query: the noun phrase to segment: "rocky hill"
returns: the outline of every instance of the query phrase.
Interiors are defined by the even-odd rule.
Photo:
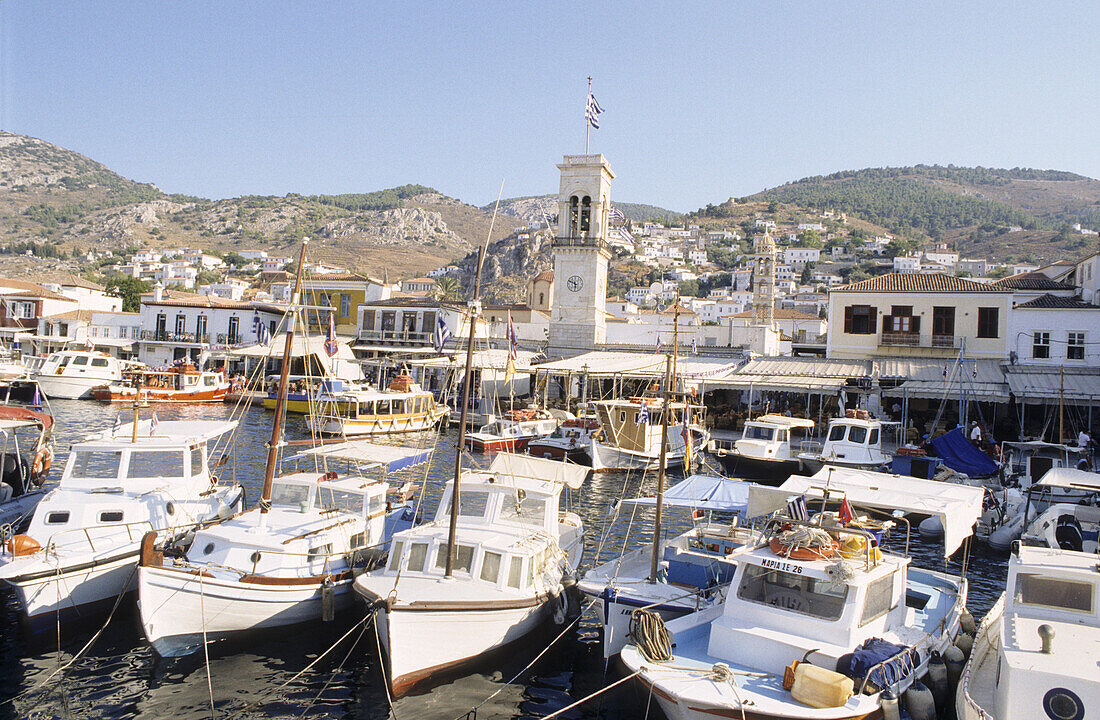
[[[458,202],[424,186],[409,186],[365,194],[324,196],[246,197],[216,200],[165,194],[153,185],[132,182],[89,158],[44,141],[11,133],[0,133],[0,248],[21,253],[29,249],[42,256],[65,255],[93,248],[123,252],[142,247],[185,246],[223,252],[262,249],[291,256],[302,237],[312,237],[311,258],[394,279],[419,274],[461,257],[485,240],[490,217],[478,208]],[[506,236],[519,224],[513,218],[500,218],[494,232],[494,241]]]
[[[500,210],[502,215],[516,218],[524,223],[534,223],[543,222],[545,214],[549,214],[552,218],[558,214],[557,195],[542,195],[505,199],[501,201]],[[664,221],[674,221],[680,217],[680,213],[651,205],[613,201],[614,207],[622,211],[625,217],[634,221],[640,221],[658,218]],[[494,205],[490,204],[480,209],[491,213]]]

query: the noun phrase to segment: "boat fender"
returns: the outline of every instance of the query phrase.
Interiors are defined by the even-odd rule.
[[[941,710],[947,707],[949,696],[948,671],[945,663],[938,651],[933,650],[930,655],[927,672],[924,678],[924,682],[931,690],[936,707]]]
[[[41,548],[40,544],[33,538],[27,535],[18,534],[11,537],[5,544],[5,548],[13,557],[17,557],[31,555],[39,551]]]
[[[943,658],[947,668],[949,686],[952,693],[953,694],[965,668],[966,658],[961,650],[956,645],[949,645],[944,652]]]
[[[960,627],[962,631],[973,636],[976,635],[977,629],[977,624],[972,614],[965,608],[961,611],[960,620]]]
[[[969,659],[974,643],[974,637],[967,633],[959,633],[954,643],[963,654],[965,658]]]
[[[323,622],[332,622],[335,618],[335,585],[331,576],[328,576],[323,583],[321,591],[321,614]]]
[[[932,692],[919,680],[915,680],[903,694],[903,699],[906,711],[912,720],[936,720],[937,717],[935,703]]]
[[[880,693],[879,702],[883,720],[900,720],[900,711],[898,698],[892,689],[888,688]]]
[[[931,538],[938,538],[942,536],[944,532],[942,522],[937,516],[930,516],[919,523],[918,530],[922,537]]]
[[[562,592],[559,592],[555,599],[553,609],[553,619],[555,624],[560,626],[564,623],[567,616],[567,602],[566,593]]]
[[[158,535],[156,531],[149,531],[144,534],[141,541],[139,561],[139,565],[143,567],[159,567],[163,565],[164,552],[156,550],[156,540]]]

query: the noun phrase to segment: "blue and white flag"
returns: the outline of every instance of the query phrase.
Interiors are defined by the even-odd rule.
[[[121,428],[122,424],[121,415],[116,415],[114,423],[112,429],[112,437],[116,435]]]
[[[610,216],[611,220],[619,222],[625,222],[625,217],[622,211],[615,207],[611,207]]]
[[[622,226],[617,229],[617,231],[621,239],[631,243],[637,242],[632,234],[625,226]]]
[[[270,333],[268,328],[257,311],[254,311],[253,326],[256,337],[259,344],[266,345],[270,342]]]
[[[695,338],[692,338],[691,349],[692,347],[692,353],[698,356],[697,342]]]
[[[604,111],[596,100],[593,94],[589,92],[586,106],[585,117],[591,127],[595,129],[599,129],[599,123],[598,116]]]
[[[32,404],[36,409],[40,409],[42,404],[40,389],[37,383],[35,385],[33,398],[32,400]]]
[[[543,219],[547,226],[547,228],[551,228],[555,225],[555,221],[549,213],[543,213]]]
[[[437,318],[436,328],[433,337],[434,348],[437,353],[442,353],[444,346],[451,336],[445,320],[441,313]]]
[[[637,417],[637,424],[640,425],[647,424],[649,420],[649,411],[645,400],[643,399],[641,402],[640,408]]]
[[[792,519],[804,521],[808,521],[809,517],[808,510],[804,496],[800,495],[788,501],[787,508],[787,515]]]
[[[159,422],[155,411],[154,410],[151,416],[149,437],[154,436],[159,425]]]

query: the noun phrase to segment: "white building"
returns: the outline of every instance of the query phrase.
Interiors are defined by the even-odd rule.
[[[199,287],[199,294],[205,295],[209,295],[232,300],[241,300],[245,292],[251,287],[250,283],[244,280],[233,278],[227,278],[222,281]]]
[[[820,261],[820,249],[816,248],[802,247],[786,247],[783,252],[783,258],[785,263],[801,271],[807,263],[816,263]]]
[[[921,256],[919,253],[911,253],[893,257],[893,268],[895,273],[919,273],[922,267]]]
[[[1009,351],[1018,363],[1072,367],[1100,367],[1100,306],[1089,304],[1076,297],[1062,297],[1046,294],[1014,306],[1009,316]]]

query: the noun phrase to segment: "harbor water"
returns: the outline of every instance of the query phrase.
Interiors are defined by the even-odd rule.
[[[476,707],[476,718],[539,718],[571,704],[621,677],[616,666],[604,667],[596,613],[588,611],[527,672],[520,672],[561,630],[555,627],[470,674],[422,695],[403,698],[391,710],[378,664],[377,642],[372,624],[357,624],[363,617],[358,607],[331,622],[252,634],[209,646],[208,658],[201,652],[182,659],[159,659],[144,639],[132,599],[122,603],[102,633],[74,663],[35,692],[36,688],[91,640],[107,618],[82,626],[65,626],[33,635],[21,624],[16,601],[8,590],[0,590],[0,718],[176,718],[265,718],[306,717],[382,719],[387,717],[448,720],[464,718]],[[582,570],[651,541],[651,519],[649,513],[608,512],[617,499],[654,491],[656,477],[607,473],[593,476],[568,501],[585,521],[588,532]],[[246,487],[250,505],[258,499],[271,424],[271,414],[256,407],[245,411],[225,465],[217,470],[224,481],[238,481]],[[131,409],[85,401],[56,401],[52,405],[56,420],[57,455],[51,480],[59,476],[71,444],[88,433],[131,420]],[[433,516],[443,483],[453,476],[455,428],[443,432],[399,436],[383,441],[437,447],[431,466],[407,472],[408,478],[426,482],[422,513]],[[661,717],[658,709],[634,683],[626,683],[562,715],[570,719]],[[1003,590],[1008,558],[975,544],[968,569],[970,609],[979,620]],[[958,574],[961,556],[945,563],[940,542],[925,542],[913,528],[910,551],[914,565]],[[157,407],[159,420],[229,418],[230,406]],[[290,416],[286,430],[287,440],[307,438],[308,431],[301,417]],[[671,511],[667,532],[680,533],[690,525],[689,515]],[[889,548],[904,549],[904,533],[894,533]],[[473,462],[488,462],[488,457],[474,457]]]

